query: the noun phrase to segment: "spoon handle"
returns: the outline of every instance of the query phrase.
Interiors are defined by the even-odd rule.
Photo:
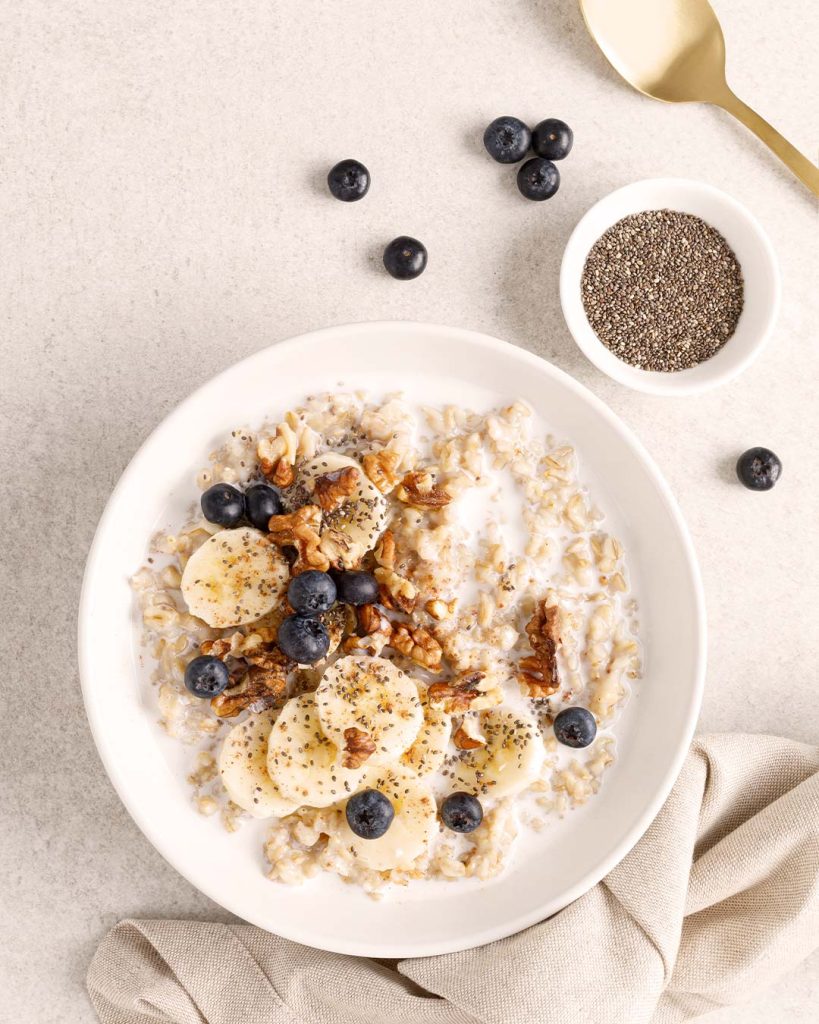
[[[739,120],[770,148],[775,155],[812,191],[815,196],[819,196],[819,169],[774,128],[750,107],[729,90],[724,93],[715,103]]]

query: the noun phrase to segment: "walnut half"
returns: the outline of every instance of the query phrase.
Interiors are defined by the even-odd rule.
[[[294,482],[294,465],[296,457],[298,437],[292,427],[287,423],[281,423],[277,428],[276,437],[261,437],[257,443],[257,456],[263,475],[276,486],[283,488],[289,488]]]
[[[213,656],[223,661],[229,656],[237,660],[241,660],[248,664],[267,669],[279,669],[286,673],[292,665],[275,643],[275,630],[265,629],[266,636],[259,632],[243,633],[238,631],[227,637],[203,641],[199,647],[201,654]]]
[[[243,711],[249,709],[256,712],[281,705],[284,701],[287,681],[287,672],[280,666],[269,668],[258,666],[251,666],[237,685],[226,690],[210,700],[212,709],[221,718],[234,718]]]
[[[299,554],[292,568],[292,574],[296,575],[308,569],[315,569],[326,572],[330,566],[329,558],[320,549],[320,529],[322,516],[321,509],[316,505],[306,505],[291,513],[272,516],[268,525],[270,540],[280,547],[294,547]]]
[[[410,614],[414,609],[417,601],[418,593],[413,583],[396,573],[393,569],[380,566],[374,570],[374,575],[379,584],[379,594],[381,603],[387,608],[404,612]]]
[[[396,548],[394,534],[388,529],[382,535],[373,552],[376,561],[379,566],[385,569],[393,570],[395,568]]]
[[[385,646],[389,644],[392,637],[393,628],[388,618],[374,605],[363,605],[356,608],[357,624],[363,635],[348,636],[344,641],[342,646],[345,653],[351,654],[364,653],[375,657],[380,656]]]
[[[273,469],[268,478],[274,486],[284,489],[291,487],[295,479],[295,473],[293,465],[286,463],[284,459],[280,459]]]
[[[344,736],[345,744],[343,750],[342,766],[349,769],[355,769],[361,767],[376,750],[376,745],[367,731],[352,727],[344,730]]]
[[[330,513],[341,507],[355,492],[358,484],[360,473],[356,467],[350,466],[325,474],[316,478],[314,482],[314,497],[323,512]]]
[[[391,492],[399,482],[399,478],[395,471],[401,459],[398,453],[385,449],[363,456],[362,463],[365,473],[368,478],[383,495]]]
[[[465,718],[462,722],[460,726],[453,735],[452,739],[455,747],[460,750],[470,750],[479,748],[486,745],[486,739],[479,733],[476,721],[472,718]]]
[[[558,691],[561,685],[558,671],[556,652],[560,640],[558,624],[559,609],[556,605],[547,606],[545,598],[537,604],[535,611],[526,628],[533,654],[519,661],[517,678],[529,696],[535,699],[549,696]]]
[[[399,500],[416,508],[423,509],[432,509],[444,507],[452,501],[452,497],[445,488],[436,485],[432,474],[428,469],[406,473],[396,493]]]
[[[434,672],[440,669],[443,652],[441,646],[432,634],[427,629],[400,623],[394,626],[390,644],[393,648],[423,667]]]
[[[442,704],[444,711],[448,714],[462,713],[470,709],[473,703],[482,693],[476,686],[485,678],[485,673],[478,670],[464,673],[447,682],[433,683],[428,689],[428,699],[430,703],[435,705]]]

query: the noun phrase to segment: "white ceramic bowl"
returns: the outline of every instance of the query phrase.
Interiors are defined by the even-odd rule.
[[[560,280],[561,303],[567,324],[577,344],[591,362],[613,379],[636,390],[658,395],[688,395],[705,391],[731,380],[744,370],[759,353],[771,333],[778,314],[780,299],[780,276],[775,252],[764,230],[748,209],[723,191],[703,183],[686,179],[649,179],[630,184],[611,193],[595,204],[578,223],[568,241],[562,261]],[[742,268],[744,280],[744,306],[734,334],[713,357],[693,368],[669,373],[642,370],[619,359],[598,339],[586,316],[581,299],[581,276],[589,250],[604,232],[624,217],[644,210],[669,209],[698,216],[718,230],[734,251]]]
[[[530,353],[489,337],[448,327],[403,323],[380,323],[331,328],[273,346],[226,370],[179,404],[136,453],[108,502],[88,558],[79,614],[79,656],[85,706],[101,758],[123,802],[150,841],[191,883],[236,915],[300,943],[351,954],[390,957],[434,955],[475,946],[509,935],[559,910],[604,876],[637,841],[666,799],[689,745],[700,705],[705,663],[705,619],[699,574],[690,541],[677,506],[654,463],[626,426],[597,398],[564,373]],[[423,881],[392,891],[379,903],[327,873],[295,888],[268,881],[261,849],[266,822],[247,822],[237,834],[228,834],[216,819],[197,814],[186,782],[192,751],[163,733],[139,637],[141,632],[129,578],[144,560],[150,535],[179,524],[197,498],[194,474],[230,429],[282,413],[307,394],[340,386],[382,393],[401,387],[411,401],[438,404],[455,401],[479,409],[519,396],[529,402],[556,435],[574,442],[583,476],[608,518],[607,525],[625,543],[633,590],[639,601],[644,674],[616,725],[617,757],[596,797],[539,833],[521,834],[509,868],[495,880]]]

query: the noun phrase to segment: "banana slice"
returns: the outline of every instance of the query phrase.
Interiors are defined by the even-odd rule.
[[[378,871],[412,868],[415,861],[427,851],[431,840],[437,831],[437,808],[431,788],[411,772],[398,768],[385,768],[381,772],[369,771],[365,788],[373,788],[387,796],[393,805],[395,816],[387,832],[378,839],[362,839],[351,831],[345,817],[337,835],[331,840],[352,853],[358,863]]]
[[[194,552],[187,563],[181,581],[181,591],[190,612],[213,627],[224,628],[256,621],[272,610],[286,590],[290,573],[285,559],[276,547],[269,543],[261,532],[245,527],[236,529],[219,531]]]
[[[323,734],[317,713],[314,694],[303,694],[289,700],[281,711],[270,735],[267,756],[267,768],[271,778],[285,796],[301,805],[319,808],[334,804],[355,791],[364,775],[364,769],[351,770],[342,767],[338,750],[335,744]]]
[[[390,661],[382,658],[350,655],[339,659],[326,670],[315,694],[319,718],[325,733],[342,750],[345,744],[345,730],[353,728],[366,732],[375,745],[375,752],[368,758],[367,765],[382,765],[395,762],[414,742],[423,722],[424,714],[415,682]]]
[[[486,746],[462,752],[451,773],[449,788],[453,791],[464,790],[478,796],[499,797],[519,792],[533,783],[540,773],[544,755],[544,747],[536,724],[528,715],[503,708],[493,708],[482,713],[480,717],[481,730],[486,740]]]
[[[219,770],[222,782],[231,799],[256,818],[284,817],[294,812],[299,805],[285,798],[276,784],[269,776],[267,768],[268,740],[277,714],[275,710],[251,715],[232,729],[223,742],[218,761]]]
[[[422,705],[424,718],[418,733],[411,747],[405,751],[399,760],[402,766],[413,771],[420,777],[428,776],[440,769],[447,755],[451,731],[451,718],[440,708],[430,704],[426,698],[426,691],[419,690],[419,695]]]
[[[322,529],[322,535],[326,531],[336,531],[350,542],[354,550],[350,554],[350,568],[366,552],[373,549],[386,525],[388,510],[386,499],[366,475],[360,463],[354,459],[338,453],[328,452],[308,461],[301,467],[298,481],[311,496],[315,488],[315,481],[319,477],[352,467],[359,471],[354,492],[337,510],[325,514]]]

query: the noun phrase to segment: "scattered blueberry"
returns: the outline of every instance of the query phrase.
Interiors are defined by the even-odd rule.
[[[483,819],[483,811],[479,800],[474,796],[465,792],[456,792],[448,796],[443,802],[440,813],[446,827],[456,832],[463,833],[471,833],[479,827]]]
[[[385,249],[383,257],[384,266],[391,276],[399,280],[410,280],[418,277],[425,270],[427,263],[427,251],[423,243],[409,236],[399,236],[391,241]]]
[[[502,116],[494,120],[485,130],[483,139],[486,150],[492,158],[501,163],[514,163],[520,161],[526,155],[532,140],[530,129],[519,119],[509,116]]]
[[[208,521],[224,527],[234,527],[241,521],[245,513],[245,506],[244,495],[237,488],[225,483],[218,483],[205,490],[201,497],[201,507],[203,514]]]
[[[334,197],[344,202],[354,202],[364,197],[370,186],[370,175],[366,167],[358,161],[353,159],[347,159],[339,162],[329,171],[327,179],[329,189]]]
[[[295,615],[291,615],[283,620],[278,631],[277,640],[279,647],[286,657],[300,664],[313,664],[324,658],[329,650],[330,638],[327,629],[318,619]]]
[[[283,510],[282,502],[279,492],[268,484],[253,484],[246,490],[245,495],[246,516],[250,523],[259,530],[267,531],[269,521],[272,516],[281,514]]]
[[[568,156],[573,144],[573,132],[567,124],[559,119],[549,118],[539,123],[532,132],[532,146],[534,151],[538,156],[551,160],[560,160]]]
[[[377,790],[367,789],[354,794],[347,802],[345,814],[348,824],[353,833],[362,839],[378,839],[387,832],[394,818],[394,809],[389,799]]]
[[[774,487],[782,472],[782,464],[779,458],[771,451],[763,447],[753,447],[744,452],[737,461],[736,469],[738,477],[744,486],[752,490],[761,491],[767,491]]]
[[[314,570],[307,570],[292,578],[289,585],[287,594],[288,600],[295,612],[305,616],[313,616],[329,610],[336,601],[336,586],[332,578],[325,572]]]
[[[202,655],[193,659],[186,667],[184,679],[187,689],[196,696],[203,699],[210,699],[223,692],[229,684],[229,672],[225,664],[214,656]]]
[[[365,571],[351,570],[334,574],[338,600],[345,604],[354,605],[372,604],[378,602],[379,589],[377,579],[370,573]]]
[[[596,721],[592,713],[583,707],[574,706],[565,709],[558,714],[554,721],[554,731],[556,739],[562,744],[574,748],[584,748],[590,745],[596,736],[597,728]]]
[[[542,201],[548,199],[557,192],[560,182],[560,175],[558,169],[550,160],[539,157],[534,157],[522,165],[517,174],[517,182],[519,190],[529,200]]]

